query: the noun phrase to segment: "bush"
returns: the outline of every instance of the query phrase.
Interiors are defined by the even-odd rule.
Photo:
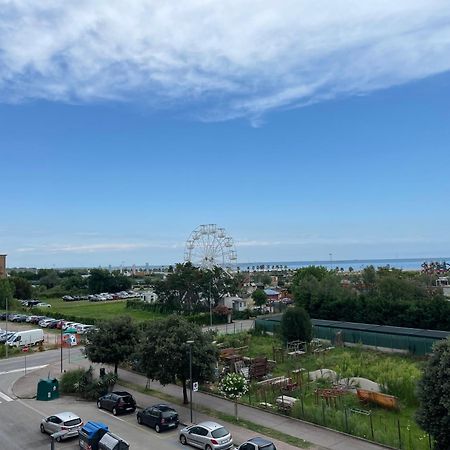
[[[76,394],[85,399],[94,400],[112,390],[118,378],[114,373],[110,372],[101,378],[94,378],[92,365],[88,370],[78,369],[70,371],[64,373],[60,381],[60,391],[65,394]]]
[[[281,335],[285,342],[298,340],[308,342],[310,342],[312,338],[312,326],[310,318],[307,312],[303,308],[297,307],[289,308],[283,313],[280,326]]]

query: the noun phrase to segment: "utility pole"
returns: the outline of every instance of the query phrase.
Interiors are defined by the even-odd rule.
[[[213,324],[212,309],[211,289],[212,280],[213,279],[210,279],[209,288],[209,296],[210,314],[210,326],[212,329]]]
[[[8,337],[8,296],[6,295],[5,303],[6,311],[6,316],[5,321],[6,319],[5,325],[6,333],[6,337]],[[8,358],[8,347],[9,347],[5,341],[5,357]]]
[[[193,423],[192,399],[193,389],[192,368],[192,346],[194,342],[193,340],[186,341],[186,342],[189,346],[189,363],[190,383],[190,422]]]

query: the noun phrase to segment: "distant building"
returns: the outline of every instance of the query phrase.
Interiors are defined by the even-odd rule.
[[[222,298],[221,298],[219,302],[219,304],[223,305],[229,309],[235,311],[244,311],[247,307],[247,300],[240,297],[234,296],[226,296]]]
[[[264,289],[264,291],[267,296],[268,301],[276,301],[279,299],[280,295],[279,291],[272,289]]]
[[[6,278],[7,274],[6,269],[6,254],[0,254],[0,279],[2,278]]]
[[[158,295],[154,292],[151,290],[147,291],[144,291],[140,293],[141,297],[142,300],[147,303],[156,303],[158,299]]]
[[[448,277],[446,277],[442,276],[444,277],[439,277],[436,281],[436,286],[442,288],[444,296],[450,298],[450,283],[448,279]]]

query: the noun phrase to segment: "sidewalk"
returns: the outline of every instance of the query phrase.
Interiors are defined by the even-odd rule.
[[[375,444],[292,418],[275,414],[243,405],[239,405],[239,417],[249,421],[310,442],[315,450],[379,450],[387,448],[380,445]],[[45,368],[30,373],[18,380],[13,387],[13,391],[16,396],[22,398],[33,398],[36,393],[37,382],[40,378],[50,376],[59,376],[59,365],[56,363]],[[234,415],[234,404],[227,400],[196,391],[193,397],[193,407],[199,406],[224,413],[230,415]],[[126,382],[145,388],[147,384],[146,377],[136,373],[119,369],[119,378]],[[148,387],[153,390],[158,391],[182,400],[182,388],[175,385],[163,386],[153,380]],[[145,406],[162,400],[132,390],[140,406]],[[255,433],[233,425],[228,426],[236,437],[237,442],[243,442],[239,438],[246,435],[255,435]],[[70,363],[65,362],[65,370],[89,366],[90,362],[82,357]],[[183,419],[189,420],[189,408],[177,406]],[[205,415],[194,411],[194,423],[207,419]],[[277,443],[278,450],[290,450],[296,448],[287,444]],[[102,365],[92,364],[98,375],[98,368]]]

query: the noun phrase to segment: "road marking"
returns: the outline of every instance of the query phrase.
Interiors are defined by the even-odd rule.
[[[6,401],[7,402],[9,402],[14,401],[14,400],[2,392],[0,390],[0,397]]]
[[[6,371],[0,372],[0,375],[22,372],[25,370],[24,367],[23,368],[10,370],[11,371]],[[30,371],[39,369],[44,368],[48,366],[48,364],[46,364],[44,365],[28,367],[27,368],[27,372]]]

